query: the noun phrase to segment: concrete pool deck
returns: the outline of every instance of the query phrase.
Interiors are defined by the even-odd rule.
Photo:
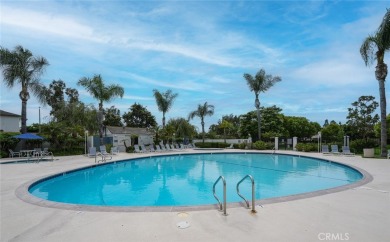
[[[247,209],[243,207],[227,208],[228,216],[224,216],[217,209],[209,210],[174,212],[104,212],[44,207],[25,202],[17,197],[16,192],[22,185],[38,178],[94,164],[94,159],[81,156],[57,157],[53,162],[0,164],[1,180],[0,241],[245,241],[377,241],[390,241],[390,160],[340,156],[325,156],[321,154],[286,151],[278,151],[278,153],[308,156],[336,161],[361,168],[372,175],[373,180],[365,185],[334,193],[284,202],[264,204],[256,207],[257,213],[253,214]],[[153,155],[151,154],[129,154],[122,153],[114,156],[114,160],[118,160]],[[190,226],[185,229],[178,228],[177,224],[186,221]],[[243,152],[230,149],[225,152]],[[204,153],[205,151],[190,150],[192,152]],[[1,159],[1,163],[9,159]]]

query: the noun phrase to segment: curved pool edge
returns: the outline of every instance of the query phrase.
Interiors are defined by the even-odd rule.
[[[218,209],[218,203],[206,205],[184,206],[108,206],[86,205],[70,204],[50,201],[36,197],[29,192],[29,188],[37,183],[60,175],[107,164],[146,158],[150,156],[144,156],[142,157],[136,157],[90,165],[65,171],[42,177],[26,182],[20,186],[15,191],[15,195],[20,199],[25,202],[42,207],[70,210],[82,211],[105,212],[177,212],[190,211],[213,210]],[[291,201],[314,197],[335,193],[352,189],[366,184],[372,181],[373,179],[372,175],[363,169],[352,165],[326,158],[314,157],[306,155],[296,154],[292,154],[274,153],[278,155],[286,155],[312,158],[345,166],[355,170],[362,174],[363,177],[359,181],[349,184],[332,188],[310,192],[284,196],[280,197],[262,199],[256,200],[256,206],[261,205]],[[164,154],[156,154],[151,156],[168,156],[175,155],[198,154],[214,154],[211,152],[206,152],[202,153],[196,152],[185,152],[187,153]],[[243,202],[237,202],[233,203],[227,203],[227,209],[232,208],[245,207]],[[246,152],[217,152],[220,153],[248,153],[275,154],[272,152],[244,151]]]

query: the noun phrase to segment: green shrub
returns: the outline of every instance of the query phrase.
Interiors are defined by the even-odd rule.
[[[18,139],[11,137],[20,133],[6,132],[1,132],[0,135],[0,148],[1,146],[0,152],[1,150],[0,156],[1,158],[10,156],[9,155],[9,151],[7,150],[11,149],[14,150],[19,141]]]
[[[130,147],[126,147],[126,152],[129,153],[134,153],[134,149],[135,150],[133,146],[128,146]]]
[[[297,151],[310,152],[319,150],[318,149],[318,144],[314,143],[297,143],[295,149],[296,147]]]
[[[378,146],[379,145],[377,141],[369,139],[369,140],[362,139],[358,139],[350,142],[350,146],[351,150],[352,150],[356,153],[363,153],[363,149],[366,148],[374,148]]]
[[[196,147],[201,148],[225,148],[230,146],[230,144],[222,142],[204,142],[206,143],[201,142],[197,142],[196,144],[195,142]]]
[[[255,141],[257,142],[253,143],[252,148],[258,150],[264,150],[269,149],[268,144],[266,142],[260,141]]]

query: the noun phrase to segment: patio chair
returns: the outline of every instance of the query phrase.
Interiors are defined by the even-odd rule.
[[[102,157],[102,163],[104,160],[104,162],[108,160],[111,160],[112,158],[111,154],[106,151],[106,146],[104,145],[102,145],[98,148],[100,148],[100,154]]]
[[[338,145],[331,145],[331,153],[337,155],[341,154],[340,153],[338,147]]]
[[[115,155],[119,153],[119,151],[117,146],[113,146],[111,149],[111,155]]]
[[[390,150],[388,150],[387,157],[387,159],[390,159]]]
[[[322,145],[321,150],[321,151],[323,155],[327,155],[332,154],[329,150],[329,146],[327,145]]]
[[[88,157],[96,157],[98,154],[97,150],[96,152],[96,147],[89,147],[89,150]]]
[[[139,145],[134,145],[134,149],[136,153],[143,153],[144,151],[140,149]]]
[[[98,148],[100,148],[100,153],[103,155],[109,155],[109,154],[106,150],[106,146],[104,145],[102,145]]]
[[[21,155],[21,153],[19,152],[14,152],[13,150],[9,149],[9,157],[13,158],[13,157],[17,155],[19,158]]]
[[[154,145],[152,143],[150,146],[150,152],[155,152]]]
[[[144,152],[149,152],[149,151],[145,146],[143,143],[142,145],[140,145],[141,150]]]
[[[225,148],[227,149],[233,149],[234,148],[233,144],[234,143],[230,144],[231,145]]]
[[[342,155],[347,155],[354,156],[355,154],[356,153],[352,153],[350,150],[349,146],[342,146]]]
[[[169,144],[166,144],[165,146],[167,151],[171,151],[172,150]]]
[[[162,152],[162,149],[161,151],[160,145],[157,144],[156,147],[156,152]]]

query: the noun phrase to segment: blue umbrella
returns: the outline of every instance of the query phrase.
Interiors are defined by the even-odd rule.
[[[13,138],[23,139],[28,140],[43,140],[43,138],[42,137],[35,134],[29,133],[24,133],[26,134],[21,134],[13,136]]]

